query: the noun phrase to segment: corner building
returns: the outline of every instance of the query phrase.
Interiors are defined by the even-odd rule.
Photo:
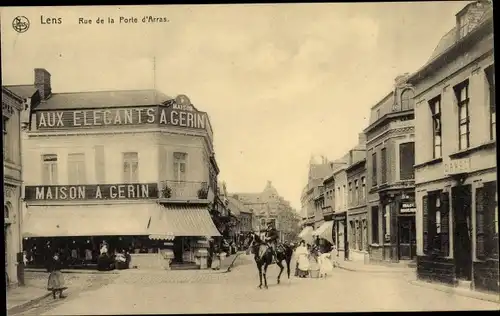
[[[39,90],[41,102],[31,105],[29,119],[30,130],[23,135],[23,162],[26,167],[24,199],[27,205],[23,230],[26,248],[34,256],[33,265],[40,264],[48,254],[56,250],[72,258],[65,261],[67,265],[91,265],[96,263],[100,241],[107,240],[110,251],[128,249],[132,254],[132,264],[141,267],[172,269],[179,265],[189,265],[193,268],[206,268],[208,237],[220,235],[211,218],[209,210],[213,203],[218,171],[213,149],[213,135],[207,113],[198,111],[184,94],[173,99],[155,90],[78,92],[74,93],[52,93],[50,75],[45,69],[35,69],[35,87]]]
[[[495,79],[493,49],[493,15],[491,2],[478,1],[465,6],[456,16],[456,25],[442,38],[428,62],[410,78],[416,89],[415,134],[418,150],[416,154],[417,235],[418,247],[417,273],[420,279],[433,280],[480,290],[499,291],[499,268],[496,133]]]
[[[369,253],[370,261],[377,262],[398,262],[402,260],[414,260],[416,255],[415,204],[414,169],[414,94],[413,87],[407,83],[408,74],[396,77],[394,88],[380,101],[372,107],[370,117],[370,124],[364,131],[366,135],[366,148],[367,190]]]

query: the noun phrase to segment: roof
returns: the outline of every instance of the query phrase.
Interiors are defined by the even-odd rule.
[[[247,213],[251,214],[252,213],[242,202],[235,198],[230,196],[229,198],[228,196],[228,206],[232,214],[236,216],[240,215],[240,213]]]
[[[33,96],[37,91],[36,87],[33,85],[6,85],[8,86],[3,86],[15,94],[24,99],[28,98]]]
[[[457,33],[457,29],[458,28],[454,27],[444,35],[441,39],[428,60],[428,62],[432,60],[443,53],[444,52],[449,48],[455,44],[456,40]]]
[[[107,107],[120,107],[135,106],[159,104],[172,98],[159,91],[152,89],[147,90],[127,90],[105,91],[72,92],[66,93],[52,93],[49,98],[37,106],[37,110],[66,109],[77,109],[85,108],[89,109]]]

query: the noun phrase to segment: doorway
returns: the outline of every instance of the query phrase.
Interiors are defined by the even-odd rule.
[[[415,216],[399,216],[398,225],[399,232],[398,233],[399,241],[398,239],[399,247],[399,260],[413,260],[416,255],[416,241]]]
[[[471,212],[472,194],[471,185],[464,185],[451,188],[452,190],[453,228],[453,247],[455,262],[455,272],[458,279],[470,281],[472,277],[472,248],[471,237],[472,229]]]
[[[184,238],[182,237],[175,237],[174,242],[173,251],[174,253],[174,257],[173,262],[178,263],[183,263],[183,256],[184,242]]]

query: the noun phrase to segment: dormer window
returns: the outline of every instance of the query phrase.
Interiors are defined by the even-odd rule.
[[[460,16],[458,22],[459,34],[459,38],[462,38],[468,34],[470,30],[469,27],[468,15],[467,14],[463,14],[465,15]]]

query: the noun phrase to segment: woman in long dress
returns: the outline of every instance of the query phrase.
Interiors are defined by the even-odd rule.
[[[47,287],[48,291],[52,291],[53,297],[56,300],[56,294],[59,293],[59,298],[65,298],[62,293],[68,287],[65,287],[64,277],[61,271],[62,265],[58,253],[55,253],[49,263],[48,268],[49,273],[48,283]]]
[[[305,241],[301,241],[299,246],[296,250],[295,253],[297,260],[297,264],[298,276],[302,278],[307,276],[309,269],[309,253],[305,245]]]
[[[328,274],[331,274],[333,270],[333,266],[331,260],[331,254],[328,252],[324,252],[326,253],[322,253],[319,257],[320,273],[320,277],[324,277],[326,278]]]

